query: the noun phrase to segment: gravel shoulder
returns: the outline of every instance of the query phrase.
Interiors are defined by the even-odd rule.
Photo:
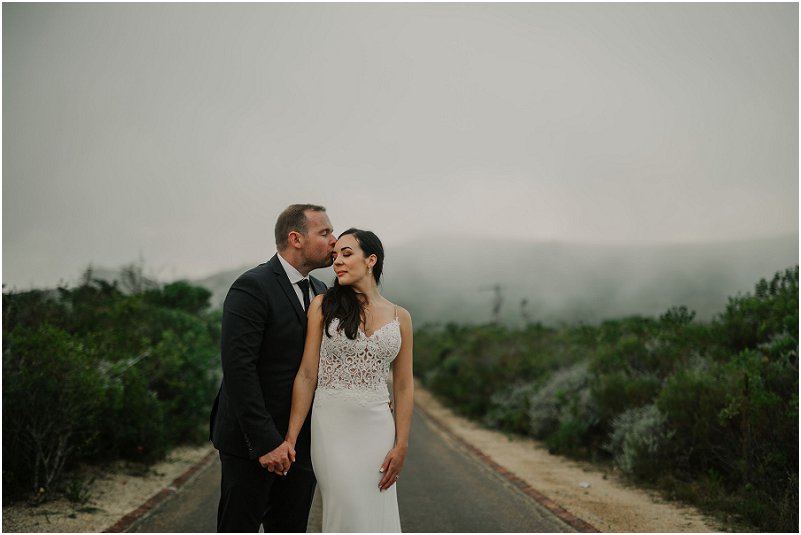
[[[427,391],[418,385],[415,395],[416,403],[452,433],[481,451],[493,461],[577,517],[604,532],[717,532],[723,529],[714,519],[691,507],[664,500],[654,492],[630,486],[614,473],[608,473],[588,463],[581,463],[550,454],[541,443],[524,437],[515,437],[483,428],[471,421],[456,415],[440,403]],[[79,474],[87,481],[95,479],[88,487],[89,501],[79,505],[62,498],[35,507],[19,504],[2,508],[2,531],[7,532],[102,532],[170,486],[174,480],[205,459],[213,449],[211,444],[201,446],[176,448],[165,460],[144,471],[138,466],[120,462],[101,468],[88,466]]]

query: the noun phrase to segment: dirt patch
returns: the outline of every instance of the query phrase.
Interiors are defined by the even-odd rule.
[[[7,532],[101,532],[113,525],[121,518],[139,507],[151,497],[159,492],[214,450],[210,443],[199,447],[180,447],[172,451],[166,460],[146,468],[135,464],[120,462],[104,467],[85,467],[79,476],[86,481],[95,480],[86,486],[89,498],[85,504],[73,504],[64,497],[33,507],[22,503],[2,508],[2,531]]]
[[[587,522],[603,532],[718,532],[723,530],[714,519],[689,506],[666,501],[654,492],[630,486],[616,475],[607,473],[588,463],[581,463],[550,454],[540,442],[522,437],[514,437],[486,429],[471,421],[456,415],[437,401],[430,393],[418,385],[415,392],[415,401],[453,433],[478,449],[498,464],[559,505],[573,515]]]

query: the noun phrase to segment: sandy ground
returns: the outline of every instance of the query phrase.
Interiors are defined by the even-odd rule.
[[[2,508],[2,531],[7,532],[101,532],[113,525],[121,518],[141,505],[152,496],[172,483],[174,479],[181,475],[211,452],[213,447],[209,444],[198,447],[181,447],[172,451],[166,460],[143,471],[142,467],[120,462],[106,468],[102,472],[97,468],[87,468],[82,475],[87,479],[96,478],[89,488],[90,499],[84,504],[73,504],[64,498],[44,503],[36,507],[17,505]]]
[[[455,415],[439,403],[425,390],[418,386],[415,397],[423,408],[457,435],[482,451],[496,462],[560,505],[569,512],[604,532],[706,532],[723,530],[715,521],[692,508],[663,500],[656,493],[628,486],[614,474],[606,473],[596,467],[549,454],[542,444],[526,438],[514,437],[485,429],[470,421]],[[90,500],[84,505],[75,505],[63,498],[35,507],[20,505],[2,508],[2,527],[4,532],[101,532],[135,509],[212,451],[211,445],[199,447],[184,447],[174,450],[166,461],[153,466],[144,474],[131,472],[131,467],[120,463],[101,473],[86,472],[97,479],[90,485]]]

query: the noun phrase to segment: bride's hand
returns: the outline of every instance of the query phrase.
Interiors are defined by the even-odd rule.
[[[280,475],[285,476],[295,459],[295,451],[293,446],[284,440],[278,447],[264,455],[258,459],[261,466],[269,471]]]
[[[389,489],[398,479],[404,463],[407,451],[407,447],[397,446],[390,450],[385,458],[383,464],[378,471],[384,475],[379,484],[379,488],[381,491]]]
[[[288,458],[291,463],[295,463],[296,459],[296,451],[295,449],[296,445],[296,441],[285,438],[284,442],[288,447]]]

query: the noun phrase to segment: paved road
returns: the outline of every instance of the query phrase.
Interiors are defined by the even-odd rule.
[[[420,412],[416,410],[411,436],[410,451],[398,489],[402,529],[406,532],[564,532],[573,530],[510,484],[445,436]],[[216,512],[219,495],[220,464],[216,461],[131,529],[136,532],[209,532],[215,530]],[[317,495],[309,523],[309,531],[320,531],[320,503]]]

